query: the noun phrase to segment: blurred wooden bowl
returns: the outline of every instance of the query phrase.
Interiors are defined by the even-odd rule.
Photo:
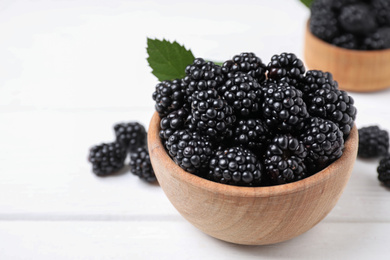
[[[148,146],[152,164],[159,183],[168,198],[181,215],[196,227],[211,236],[229,242],[248,245],[261,245],[277,243],[293,238],[307,231],[324,218],[332,209],[340,197],[350,177],[357,153],[358,141],[358,133],[355,125],[352,130],[345,147],[342,157],[322,171],[308,178],[293,183],[269,187],[240,187],[216,183],[186,172],[176,165],[167,153],[158,135],[160,118],[156,112],[151,120],[148,132]]]
[[[373,51],[350,50],[332,45],[318,38],[311,33],[308,24],[306,28],[304,52],[305,65],[310,69],[316,69],[331,72],[334,78],[338,81],[340,89],[358,92],[369,92],[382,90],[390,87],[390,49]]]

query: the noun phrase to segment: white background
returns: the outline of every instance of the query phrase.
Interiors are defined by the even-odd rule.
[[[1,0],[0,5],[0,259],[217,259],[388,259],[390,252],[388,244],[390,237],[390,191],[378,183],[376,170],[377,160],[357,160],[350,182],[336,207],[322,222],[308,232],[292,240],[271,246],[239,246],[220,241],[203,234],[183,219],[170,203],[158,185],[149,185],[128,172],[107,178],[98,178],[91,171],[91,166],[87,161],[88,150],[92,145],[114,140],[113,124],[122,121],[139,121],[147,126],[154,110],[151,96],[157,82],[146,62],[146,37],[175,40],[192,49],[195,56],[216,60],[225,60],[240,52],[253,51],[267,63],[273,54],[292,51],[302,58],[304,30],[309,11],[298,0],[182,1],[96,1],[88,0],[52,1],[46,0],[28,1]],[[389,91],[367,94],[349,93],[354,97],[358,110],[357,127],[378,124],[390,130]]]

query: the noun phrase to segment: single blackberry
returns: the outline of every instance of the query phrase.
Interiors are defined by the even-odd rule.
[[[237,121],[233,129],[233,138],[235,145],[242,146],[248,148],[256,153],[263,153],[270,140],[270,133],[265,123],[260,119],[243,119],[238,121]]]
[[[355,35],[348,33],[346,34],[342,34],[332,39],[331,43],[339,47],[349,49],[358,49],[359,47],[359,43],[357,38]]]
[[[371,6],[373,7],[374,15],[376,18],[377,23],[381,26],[390,26],[390,1],[386,0],[372,0]]]
[[[261,104],[262,92],[261,85],[254,80],[250,75],[240,72],[232,74],[230,78],[218,89],[218,93],[226,100],[229,105],[233,107],[234,110],[237,115],[246,116],[257,113],[261,109]]]
[[[210,157],[212,153],[212,147],[211,143],[206,140],[203,136],[196,132],[191,132],[187,130],[178,130],[168,138],[165,144],[169,154],[175,162],[178,165],[187,172],[199,175],[200,176],[204,174],[207,169],[208,164]]]
[[[279,55],[273,55],[270,62],[267,67],[268,73],[268,78],[273,80],[277,82],[280,81],[284,81],[290,83],[294,85],[298,83],[302,78],[305,72],[305,68],[303,62],[297,58],[295,54],[289,53],[282,53]]]
[[[314,94],[312,99],[308,103],[308,110],[310,115],[330,120],[337,124],[344,135],[344,140],[349,134],[353,126],[356,117],[357,111],[355,107],[353,98],[348,95],[347,92],[341,90],[319,89]]]
[[[306,101],[311,100],[315,92],[319,89],[325,89],[336,90],[338,89],[338,85],[337,81],[334,81],[331,73],[318,70],[308,70],[305,76],[301,82],[301,83],[296,86],[302,91],[304,100]]]
[[[362,3],[354,4],[344,6],[340,11],[338,18],[340,26],[347,32],[356,35],[366,35],[375,30],[377,26],[374,14],[371,9],[370,5]]]
[[[136,175],[143,180],[144,180],[151,183],[151,182],[155,182],[157,180],[151,163],[149,153],[147,147],[138,147],[138,149],[134,152],[130,154],[130,161],[129,165],[130,167],[130,171],[135,175]]]
[[[189,113],[190,112],[186,109],[183,108],[172,112],[160,120],[160,129],[161,129],[159,133],[160,138],[164,141],[168,139],[175,131],[179,129],[183,129],[188,119]]]
[[[338,21],[336,15],[328,4],[329,1],[314,1],[311,6],[311,14],[309,24],[309,28],[312,34],[321,39],[330,43],[332,39],[340,33],[338,25]]]
[[[343,134],[339,128],[334,122],[320,118],[314,117],[308,120],[302,133],[300,136],[300,140],[302,141],[308,152],[306,159],[306,164],[308,169],[310,173],[314,173],[323,169],[337,159],[340,158],[343,152],[344,144]]]
[[[223,150],[217,150],[211,159],[209,165],[210,171],[209,169],[208,179],[217,182],[225,184],[241,186],[260,186],[263,172],[264,171],[263,166],[254,154],[250,151],[241,147],[234,147]]]
[[[308,176],[305,165],[304,161],[307,155],[307,151],[303,143],[296,138],[290,135],[277,135],[271,142],[266,151],[264,165],[265,163],[266,172],[269,179],[272,184],[283,184],[292,182],[300,180]]]
[[[375,32],[365,38],[363,42],[363,49],[369,50],[373,50],[386,49],[390,48],[390,27],[383,27],[381,28],[380,28]]]
[[[88,159],[92,164],[92,169],[95,174],[99,176],[105,176],[110,175],[118,171],[123,168],[125,159],[127,154],[126,150],[123,146],[116,142],[110,143],[103,143],[99,145],[94,146],[90,149]]]
[[[377,167],[378,177],[379,181],[380,181],[386,186],[390,188],[390,156],[386,156],[380,160],[379,166]]]
[[[359,141],[358,156],[365,158],[372,158],[386,155],[388,153],[389,145],[389,135],[386,130],[382,130],[377,126],[369,126],[367,127],[363,127],[358,130],[359,136]]]
[[[220,141],[225,138],[232,136],[232,131],[231,129],[236,119],[233,109],[226,101],[220,97],[215,89],[208,89],[210,90],[196,91],[193,95],[192,100],[192,115],[191,122],[198,131],[209,137]]]
[[[266,70],[266,66],[259,57],[258,57],[253,53],[249,52],[245,52],[238,55],[236,55],[230,60],[225,61],[222,66],[222,70],[225,75],[229,78],[233,77],[237,72],[243,72],[248,74],[255,79],[260,83],[264,81],[266,77],[265,74]]]
[[[176,80],[170,81],[166,80],[161,82],[157,84],[153,93],[152,97],[155,102],[155,109],[159,114],[161,118],[167,115],[171,112],[183,107],[186,101],[185,87],[181,85],[181,80],[177,79]]]
[[[267,88],[267,89],[262,107],[262,114],[268,127],[272,130],[273,129],[282,132],[296,132],[303,128],[304,124],[304,121],[309,115],[306,108],[306,105],[302,97],[302,92],[298,89],[285,83],[274,84],[276,83],[270,83]]]
[[[139,147],[145,146],[146,142],[146,134],[147,136],[145,129],[143,125],[137,122],[131,122],[127,123],[118,123],[114,125],[114,129],[116,137],[116,141],[119,143],[129,151],[131,152],[136,150]]]

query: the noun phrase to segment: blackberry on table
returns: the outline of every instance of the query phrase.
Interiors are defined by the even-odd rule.
[[[353,4],[344,6],[341,10],[338,18],[340,26],[347,32],[358,35],[366,35],[375,30],[377,26],[375,18],[371,10],[372,8],[367,4],[361,3]]]
[[[177,110],[172,112],[160,120],[160,128],[159,137],[163,140],[167,140],[176,130],[184,128],[184,126],[188,120],[189,112],[187,109],[182,108],[182,109]]]
[[[337,81],[334,81],[331,73],[318,70],[308,70],[305,76],[301,82],[301,83],[296,86],[302,91],[304,100],[307,101],[311,99],[316,91],[320,89],[325,89],[336,90],[338,89],[338,85]]]
[[[281,80],[293,84],[297,84],[302,78],[305,72],[305,68],[303,62],[297,58],[295,54],[289,53],[282,53],[279,55],[273,55],[270,62],[267,67],[268,73],[268,78],[277,82]]]
[[[379,181],[383,183],[386,186],[390,188],[390,156],[388,155],[380,160],[379,166],[377,167],[378,177]]]
[[[178,130],[171,135],[165,144],[169,154],[175,162],[178,165],[184,170],[190,173],[199,175],[203,175],[206,169],[212,152],[212,144],[197,132],[191,132],[187,130]]]
[[[306,148],[308,153],[306,159],[306,163],[308,170],[312,173],[316,172],[323,169],[331,163],[337,159],[340,158],[343,152],[344,144],[343,134],[337,125],[330,120],[326,120],[321,118],[313,117],[308,120],[302,133],[300,139],[303,143]]]
[[[266,173],[272,184],[283,184],[292,182],[300,180],[304,178],[308,175],[304,161],[307,155],[307,151],[303,143],[296,138],[290,135],[276,135],[271,142],[266,151],[264,165],[265,163]]]
[[[266,71],[266,66],[259,57],[258,57],[253,53],[249,52],[245,52],[238,55],[236,55],[230,60],[225,61],[222,66],[222,70],[225,75],[229,78],[234,76],[238,72],[243,72],[248,74],[255,79],[260,83],[264,81],[266,77],[265,75]]]
[[[255,113],[259,112],[261,105],[262,92],[261,85],[256,81],[249,75],[241,72],[236,73],[231,75],[231,77],[218,89],[218,93],[225,99],[230,106],[232,106],[237,115],[244,116],[248,116]]]
[[[346,34],[342,34],[333,38],[331,42],[334,45],[338,46],[342,48],[351,49],[358,49],[359,47],[359,43],[357,37],[352,34],[348,33]]]
[[[136,175],[143,180],[144,180],[151,183],[151,182],[155,182],[157,180],[151,163],[149,153],[147,147],[139,147],[136,151],[130,154],[130,163],[129,161],[130,171],[135,175]]]
[[[256,153],[263,153],[270,140],[270,133],[265,123],[260,119],[254,119],[242,119],[237,121],[233,129],[233,138],[235,145],[246,147],[255,152]]]
[[[139,147],[145,146],[146,142],[146,131],[143,125],[137,122],[130,122],[126,123],[118,123],[114,125],[114,129],[116,137],[116,141],[119,143],[129,151],[131,152],[136,150]]]
[[[90,149],[88,159],[92,164],[92,170],[96,175],[101,176],[105,176],[110,175],[117,172],[123,168],[127,153],[125,148],[117,142],[113,142],[111,143],[103,143],[99,145],[94,146]]]
[[[186,95],[184,86],[182,86],[180,78],[172,81],[167,80],[163,81],[157,84],[153,93],[152,97],[155,102],[155,108],[161,117],[165,116],[174,111],[184,106],[186,99]]]
[[[358,156],[365,158],[372,158],[382,156],[388,154],[389,144],[389,135],[386,130],[382,130],[377,126],[369,126],[367,127],[363,127],[358,130],[359,136],[359,141]]]
[[[254,154],[250,151],[241,147],[233,147],[223,150],[217,150],[211,159],[209,165],[210,170],[209,171],[208,178],[213,181],[221,183],[226,184],[241,186],[259,186],[261,183],[263,171],[264,171],[263,166]]]

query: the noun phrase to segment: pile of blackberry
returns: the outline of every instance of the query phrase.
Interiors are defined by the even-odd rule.
[[[151,163],[148,150],[146,144],[147,133],[143,125],[137,122],[129,122],[127,123],[118,123],[114,125],[114,129],[116,140],[113,142],[96,145],[90,148],[88,160],[92,165],[92,171],[98,176],[107,176],[115,174],[119,172],[125,168],[125,162],[129,153],[130,157],[129,167],[131,172],[147,182],[155,182],[156,178]]]
[[[390,0],[314,0],[311,6],[310,27],[310,31],[319,38],[329,43],[343,48],[361,50],[377,50],[390,48]]]
[[[297,181],[310,176],[323,169],[336,160],[342,155],[344,146],[355,120],[357,112],[352,98],[344,91],[338,89],[338,85],[330,73],[316,70],[306,71],[303,63],[296,55],[289,53],[274,55],[267,66],[254,53],[246,52],[234,56],[220,66],[197,57],[192,64],[187,66],[184,78],[158,83],[152,97],[156,102],[156,110],[160,117],[160,138],[173,161],[187,172],[215,182],[231,185],[257,187],[283,184]],[[172,100],[179,100],[179,95],[181,100],[173,105]],[[162,103],[160,95],[167,101]]]

